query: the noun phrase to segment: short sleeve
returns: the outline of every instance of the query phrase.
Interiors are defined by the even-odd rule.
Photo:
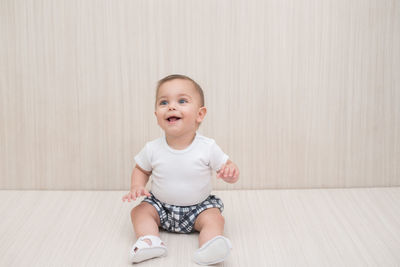
[[[134,157],[134,159],[137,165],[144,170],[149,172],[152,171],[151,159],[150,154],[151,156],[150,150],[148,144],[146,144],[144,148]]]
[[[226,155],[216,143],[214,140],[210,148],[210,165],[213,170],[217,172],[222,166],[224,164],[225,164],[229,157],[230,156]]]

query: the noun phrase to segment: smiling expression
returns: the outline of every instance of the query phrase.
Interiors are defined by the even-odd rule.
[[[199,124],[204,118],[206,111],[206,107],[201,107],[199,94],[191,81],[182,79],[173,79],[162,84],[159,89],[156,103],[155,114],[157,118],[158,125],[168,134],[178,136],[190,132],[194,132],[198,129]]]

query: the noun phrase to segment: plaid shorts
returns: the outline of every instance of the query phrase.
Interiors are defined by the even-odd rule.
[[[219,208],[221,213],[224,209],[224,205],[221,199],[211,194],[207,199],[200,203],[195,205],[189,206],[177,206],[164,203],[160,201],[151,193],[151,197],[145,197],[142,202],[146,202],[150,204],[155,207],[159,215],[160,219],[160,223],[162,228],[170,232],[181,233],[190,233],[195,231],[194,227],[195,221],[199,214],[205,210],[211,208]]]

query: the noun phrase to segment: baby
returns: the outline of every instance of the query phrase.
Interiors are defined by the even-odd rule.
[[[167,248],[160,238],[159,231],[159,226],[170,232],[183,233],[199,232],[199,247],[193,255],[193,260],[197,263],[203,265],[213,264],[224,261],[229,254],[232,247],[230,240],[223,236],[224,226],[224,218],[221,214],[224,207],[222,200],[216,196],[210,194],[212,190],[212,170],[217,171],[217,177],[229,183],[236,183],[240,174],[237,167],[220,148],[213,139],[200,135],[197,131],[206,114],[207,110],[204,104],[204,96],[201,87],[189,77],[181,75],[171,75],[161,79],[158,83],[156,94],[155,113],[158,124],[164,131],[163,137],[147,142],[145,146],[135,157],[136,166],[133,170],[131,178],[131,190],[122,199],[129,202],[141,196],[145,196],[142,202],[131,210],[131,219],[137,239],[130,252],[130,261],[136,263],[152,258],[167,255]],[[152,182],[150,193],[145,188],[151,174]]]

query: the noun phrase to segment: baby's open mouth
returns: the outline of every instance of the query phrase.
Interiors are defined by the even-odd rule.
[[[172,116],[166,119],[171,122],[176,121],[180,119],[181,119],[181,118],[174,116]]]

